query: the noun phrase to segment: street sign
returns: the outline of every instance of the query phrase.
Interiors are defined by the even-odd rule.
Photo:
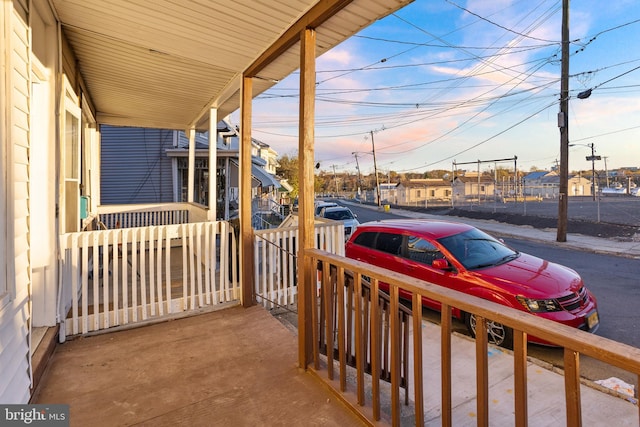
[[[601,156],[597,155],[593,155],[595,156],[588,156],[587,155],[586,160],[589,161],[601,160]]]

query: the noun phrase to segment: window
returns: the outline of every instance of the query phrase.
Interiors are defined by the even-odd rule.
[[[371,232],[364,232],[359,235],[358,235],[354,241],[354,243],[363,246],[370,248],[373,248],[374,246],[377,233]]]
[[[435,245],[428,241],[419,237],[413,236],[409,236],[407,240],[407,258],[430,266],[435,259],[443,258],[442,254]]]
[[[375,249],[394,255],[401,255],[402,242],[403,236],[399,234],[387,233],[379,233],[377,238],[376,243]]]

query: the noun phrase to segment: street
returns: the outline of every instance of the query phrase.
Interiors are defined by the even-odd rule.
[[[567,249],[542,242],[529,241],[506,236],[500,236],[493,233],[494,237],[503,238],[506,244],[517,250],[572,268],[582,276],[585,284],[597,298],[601,322],[598,335],[636,347],[640,347],[640,313],[635,306],[640,297],[640,284],[637,279],[638,260],[608,255]],[[581,361],[581,375],[592,380],[607,378],[614,376],[633,384],[637,382],[636,377],[584,357]],[[561,348],[552,348],[536,345],[529,345],[529,355],[558,367],[563,365],[563,352]],[[348,205],[357,216],[361,223],[371,221],[403,217],[392,213],[360,206],[349,203]],[[425,310],[424,318],[437,323],[439,320],[439,314]],[[466,329],[462,323],[454,322],[455,331],[467,334]],[[451,219],[443,216],[444,220]]]

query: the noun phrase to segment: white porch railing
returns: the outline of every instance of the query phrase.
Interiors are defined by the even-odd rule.
[[[109,229],[153,226],[175,224],[203,222],[208,220],[206,207],[193,203],[180,202],[180,203],[148,204],[103,205],[97,208],[97,219]]]
[[[279,306],[287,306],[297,302],[297,270],[298,230],[297,226],[260,230],[254,230],[254,247],[255,287],[256,301],[269,309]],[[342,222],[330,222],[315,225],[316,248],[344,257],[344,226]]]
[[[58,304],[61,327],[60,340],[64,341],[65,337],[148,320],[157,317],[198,309],[220,303],[239,300],[240,294],[237,266],[236,240],[231,226],[225,222],[201,222],[195,223],[100,230],[63,234],[60,238],[61,257],[60,261],[61,283]]]

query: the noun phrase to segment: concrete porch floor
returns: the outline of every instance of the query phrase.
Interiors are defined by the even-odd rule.
[[[227,426],[286,425],[363,425],[361,421],[314,376],[297,368],[297,336],[260,306],[250,308],[234,307],[213,312],[138,328],[75,339],[58,345],[31,403],[62,403],[70,405],[70,426],[177,425],[200,426],[223,425]]]

